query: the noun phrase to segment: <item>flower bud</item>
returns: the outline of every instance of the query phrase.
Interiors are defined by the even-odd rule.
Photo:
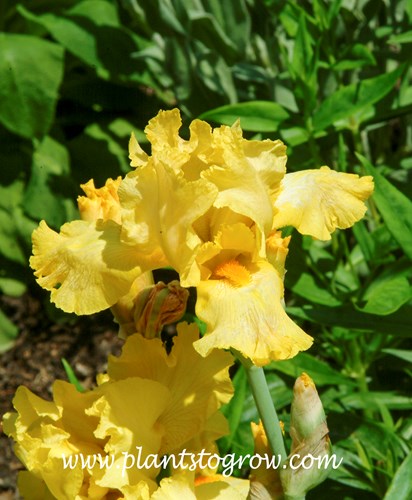
[[[140,333],[147,338],[153,338],[158,337],[164,325],[176,322],[182,317],[185,311],[189,293],[187,289],[183,288],[177,280],[174,280],[167,284],[160,282],[148,288],[142,290],[137,296],[134,302],[135,303],[133,314],[136,331]]]
[[[111,307],[111,311],[114,316],[115,320],[119,325],[119,337],[124,339],[129,336],[137,332],[137,328],[135,324],[134,314],[136,305],[135,302],[137,296],[144,290],[150,290],[154,284],[152,272],[145,272],[135,279],[129,291],[125,296],[121,297],[119,301]]]
[[[292,440],[292,445],[286,468],[280,471],[282,483],[286,498],[297,498],[302,497],[311,489],[325,480],[329,472],[321,458],[329,455],[331,451],[331,445],[328,434],[325,413],[314,383],[307,374],[303,373],[296,381],[294,386],[291,413],[290,433]]]

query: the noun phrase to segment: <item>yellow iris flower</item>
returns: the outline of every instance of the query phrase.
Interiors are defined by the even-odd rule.
[[[113,194],[116,181],[111,181],[101,192],[87,183],[85,191],[89,199],[104,198],[90,217],[64,225],[58,235],[42,222],[33,235],[33,256],[30,261],[40,285],[51,291],[51,300],[64,311],[89,314],[112,306],[128,293],[134,280],[144,272],[170,265],[179,273],[182,287],[197,287],[196,313],[207,325],[207,334],[195,344],[196,349],[205,356],[214,348],[235,348],[257,365],[263,365],[272,360],[287,359],[310,347],[312,340],[287,315],[283,307],[283,274],[288,240],[282,239],[277,229],[290,224],[303,234],[326,240],[336,228],[347,228],[361,218],[367,210],[364,202],[373,191],[373,178],[335,172],[327,167],[286,174],[286,146],[279,140],[250,141],[243,138],[239,123],[213,129],[205,122],[195,119],[190,126],[190,137],[187,141],[178,136],[181,122],[179,110],[161,111],[144,129],[153,149],[149,157],[132,135],[129,148],[132,170],[118,185],[116,203]],[[85,210],[90,203],[82,201]]]
[[[3,424],[4,432],[14,439],[16,454],[28,470],[21,472],[18,482],[20,491],[24,498],[39,499],[55,498],[69,500],[87,498],[99,499],[110,498],[148,499],[158,488],[156,480],[160,466],[140,469],[127,462],[125,454],[137,457],[137,447],[141,447],[140,465],[151,454],[156,454],[160,460],[164,454],[178,454],[182,449],[196,454],[202,449],[213,449],[213,441],[228,432],[226,420],[218,411],[222,404],[228,402],[232,395],[232,385],[227,371],[234,359],[227,353],[217,351],[207,358],[202,357],[193,349],[193,343],[198,337],[197,326],[180,323],[171,353],[167,355],[160,339],[148,340],[137,334],[127,338],[120,358],[109,357],[108,374],[99,377],[99,384],[94,390],[78,393],[73,385],[63,381],[56,381],[53,386],[53,401],[45,401],[24,387],[19,387],[13,402],[17,413],[6,413]],[[71,462],[74,467],[65,467],[62,455],[73,458],[80,454],[85,458],[99,456],[111,466],[95,466],[82,467],[81,461]],[[172,476],[153,498],[162,498],[161,491],[169,486],[175,488]]]

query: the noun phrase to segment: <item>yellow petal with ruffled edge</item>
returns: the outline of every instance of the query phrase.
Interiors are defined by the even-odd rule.
[[[148,340],[139,335],[133,335],[129,337],[119,358],[109,356],[108,373],[111,380],[118,380],[127,377],[140,377],[158,381],[170,390],[172,397],[158,422],[165,430],[160,453],[170,453],[201,432],[208,418],[212,416],[218,409],[220,405],[229,401],[232,395],[232,387],[228,374],[228,368],[234,361],[230,354],[217,351],[204,360],[193,348],[193,342],[199,338],[198,327],[194,324],[181,323],[177,326],[178,336],[173,338],[174,345],[171,354],[167,355],[162,343],[159,339]],[[226,426],[221,429],[221,436],[226,432]]]
[[[110,307],[126,294],[134,280],[141,272],[135,248],[121,243],[120,238],[121,227],[112,221],[91,223],[84,221],[73,221],[62,226],[60,233],[55,233],[43,220],[33,234],[33,255],[30,260],[30,265],[35,271],[35,275],[40,286],[51,291],[51,301],[64,311],[79,314],[91,314]]]
[[[121,490],[124,486],[138,485],[140,481],[146,481],[151,489],[155,488],[154,481],[159,471],[159,467],[141,468],[131,466],[140,450],[140,464],[143,465],[149,454],[158,454],[163,435],[165,430],[158,421],[170,401],[171,396],[170,392],[166,387],[155,381],[134,377],[130,377],[123,380],[103,384],[96,390],[102,395],[85,413],[98,418],[98,424],[94,434],[97,438],[107,441],[104,447],[105,452],[114,457],[113,463],[108,467],[101,469],[96,466],[93,470],[93,478],[99,486]],[[133,456],[128,459],[126,454]]]
[[[152,119],[149,122],[145,129],[145,133],[152,146],[152,158],[157,162],[161,162],[173,169],[177,171],[189,160],[191,147],[190,143],[186,141],[179,136],[179,130],[182,123],[179,109],[175,109],[168,111],[161,111]]]
[[[202,179],[190,183],[166,165],[149,162],[148,165],[129,174],[125,178],[119,188],[119,195],[123,208],[123,224],[122,237],[128,242],[137,246],[139,252],[151,256],[152,261],[157,261],[157,268],[169,264],[182,274],[195,258],[194,250],[201,244],[201,240],[193,228],[194,221],[206,213],[213,203],[217,194],[217,188],[207,181]]]
[[[249,164],[253,166],[254,170],[257,172],[269,191],[272,192],[278,188],[280,183],[286,172],[286,164],[287,160],[286,151],[286,146],[282,141],[278,140],[273,141],[268,139],[262,141],[242,139],[242,142],[244,154]]]
[[[18,413],[8,413],[4,418],[4,429],[15,441],[15,453],[34,476],[41,480],[36,487],[46,491],[46,487],[57,499],[88,498],[87,493],[93,491],[97,494],[91,498],[104,498],[109,489],[119,489],[129,485],[134,487],[143,481],[153,492],[156,488],[155,478],[159,469],[130,467],[130,458],[125,462],[127,453],[136,458],[136,446],[142,446],[141,459],[143,464],[148,454],[158,452],[164,431],[158,420],[168,403],[170,396],[168,389],[155,381],[133,377],[115,382],[108,382],[91,391],[77,392],[73,385],[63,381],[56,381],[53,386],[53,402],[44,401],[23,387],[19,387],[13,402]],[[31,475],[26,475],[22,477],[24,492],[31,482],[36,483]],[[106,467],[101,467],[93,458],[99,456],[106,461]],[[87,467],[83,465],[80,456],[91,459]],[[69,462],[71,466],[64,466],[63,454]],[[141,402],[145,400],[144,411]]]
[[[237,126],[231,127],[223,126],[213,131],[213,152],[210,159],[212,165],[209,169],[202,172],[201,176],[216,186],[219,192],[214,204],[216,208],[228,207],[236,213],[244,215],[256,223],[262,233],[270,229],[273,216],[273,211],[270,193],[264,177],[255,167],[253,162],[248,161],[244,151],[244,142],[241,129]],[[276,172],[274,167],[273,172],[282,177],[283,173]]]
[[[350,227],[364,216],[366,209],[364,202],[373,192],[374,184],[371,176],[360,177],[355,174],[342,173],[333,171],[326,167],[322,167],[318,170],[309,170],[286,174],[274,202],[275,212],[273,223],[274,229],[290,225],[294,226],[300,233],[310,235],[321,240],[331,240],[330,234],[337,228],[344,229]]]
[[[13,404],[19,414],[9,413],[4,416],[4,431],[15,440],[14,450],[18,457],[36,478],[43,481],[37,481],[37,488],[50,491],[57,498],[75,498],[79,492],[84,479],[84,472],[80,466],[72,468],[63,468],[62,455],[70,455],[80,450],[70,440],[70,433],[61,424],[60,416],[61,411],[54,402],[50,402],[43,400],[24,387],[20,385],[13,400]],[[36,482],[31,475],[23,475],[20,480],[24,492],[31,483],[34,487]],[[81,411],[76,415],[79,420],[86,417]],[[99,451],[96,446],[91,452]],[[89,446],[86,453],[91,449]]]
[[[215,348],[222,349],[235,349],[251,360],[255,365],[262,366],[273,360],[289,359],[311,346],[313,339],[300,329],[287,315],[281,303],[283,295],[283,284],[276,270],[267,261],[261,261],[255,264],[242,264],[235,259],[219,266],[208,281],[202,281],[197,288],[196,314],[207,324],[207,333],[203,338],[194,343],[194,347],[201,355],[206,356]]]
[[[89,180],[87,183],[79,185],[87,196],[79,196],[77,200],[80,213],[82,220],[91,221],[95,221],[99,219],[108,220],[112,220],[120,224],[121,220],[121,209],[117,191],[122,179],[120,176],[115,180],[108,178],[102,188],[96,188],[93,179]]]

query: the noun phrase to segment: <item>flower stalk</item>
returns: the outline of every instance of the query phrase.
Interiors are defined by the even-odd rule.
[[[238,353],[235,353],[241,362],[246,372],[248,380],[257,408],[261,420],[271,449],[272,453],[280,455],[282,464],[287,459],[287,455],[278,416],[271,397],[263,368],[254,365]]]

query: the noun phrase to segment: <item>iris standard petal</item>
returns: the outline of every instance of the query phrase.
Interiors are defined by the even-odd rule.
[[[149,255],[152,260],[158,264],[155,268],[170,265],[184,275],[185,271],[195,257],[194,251],[202,243],[193,226],[194,222],[205,213],[212,206],[217,194],[217,188],[211,183],[203,179],[189,182],[166,165],[158,163],[150,162],[146,166],[127,175],[119,188],[119,195],[123,208],[122,229],[122,235],[125,240],[137,246],[141,254]]]

